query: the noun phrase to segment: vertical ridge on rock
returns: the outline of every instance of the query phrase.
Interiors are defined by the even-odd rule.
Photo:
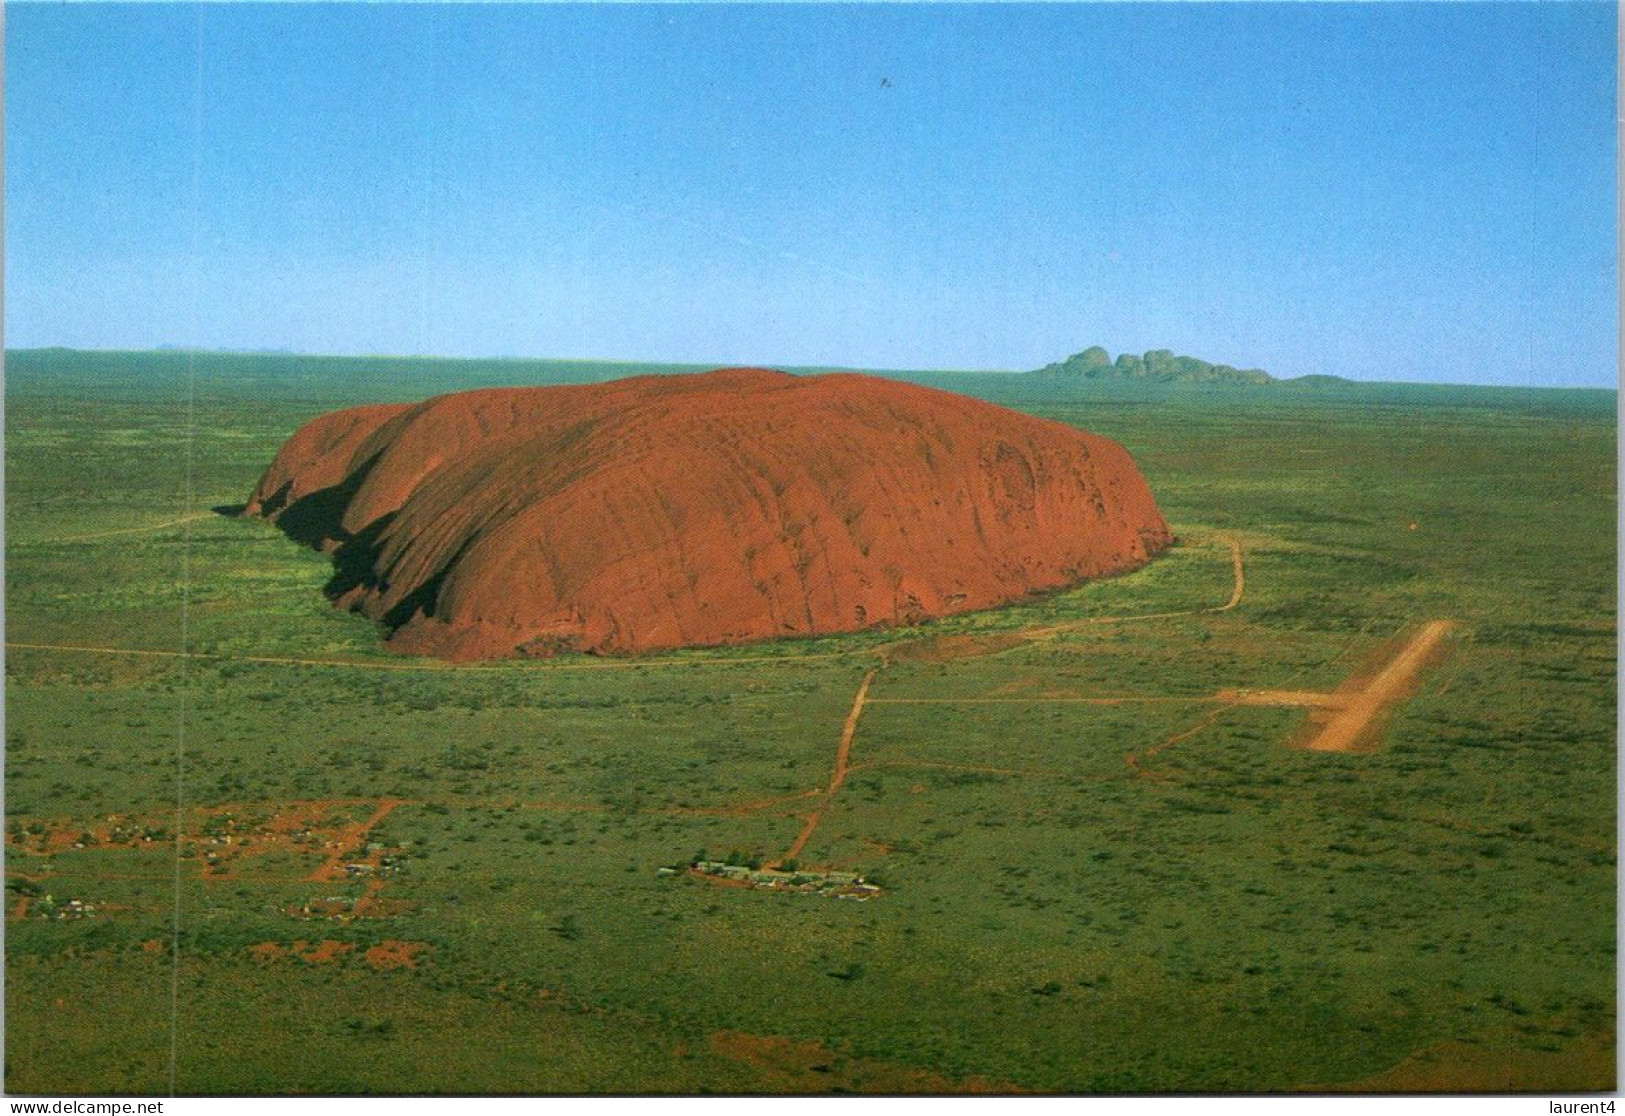
[[[334,552],[339,568],[330,591],[336,602],[389,625],[394,648],[457,660],[570,650],[622,653],[846,632],[982,608],[1141,566],[1172,541],[1167,525],[1129,453],[1109,439],[952,393],[855,374],[797,377],[762,369],[727,369],[699,375],[641,377],[595,385],[462,392],[412,404],[354,408],[318,417],[290,437],[249,498],[246,513],[276,522],[296,539]]]

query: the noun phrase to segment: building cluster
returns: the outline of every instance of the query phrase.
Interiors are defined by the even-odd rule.
[[[40,918],[62,921],[67,920],[77,920],[96,917],[98,906],[77,898],[70,899],[63,903],[57,903],[52,895],[46,894],[33,900],[24,910]]]
[[[756,867],[709,860],[697,860],[683,868],[667,867],[660,869],[658,875],[670,877],[685,873],[712,881],[775,891],[829,895],[838,898],[863,901],[880,894],[882,889],[856,873],[841,871],[790,870],[770,867]]]

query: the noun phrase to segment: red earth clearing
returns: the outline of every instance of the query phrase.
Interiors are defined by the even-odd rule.
[[[385,940],[367,950],[362,958],[371,969],[384,970],[403,968],[412,969],[418,968],[419,956],[430,948],[426,943],[394,940]]]

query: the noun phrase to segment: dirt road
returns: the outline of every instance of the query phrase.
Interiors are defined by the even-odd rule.
[[[1222,539],[1229,545],[1232,554],[1233,576],[1233,584],[1231,596],[1226,603],[1207,611],[1220,612],[1232,610],[1242,602],[1245,590],[1245,574],[1242,549],[1239,542],[1233,538],[1227,536]]]
[[[844,724],[836,755],[835,765],[830,782],[819,804],[807,818],[803,828],[790,847],[780,859],[781,863],[797,858],[821,822],[831,802],[844,783],[850,769],[849,760],[853,740],[867,700],[868,691],[879,669],[873,666],[865,674],[857,690],[852,707]]]

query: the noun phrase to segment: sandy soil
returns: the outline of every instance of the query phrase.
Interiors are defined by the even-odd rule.
[[[1326,723],[1323,729],[1304,745],[1308,750],[1326,752],[1351,752],[1360,750],[1378,717],[1403,696],[1454,626],[1450,620],[1434,620],[1423,625],[1411,639],[1362,690],[1343,696],[1341,707]]]
[[[300,939],[288,943],[269,941],[249,947],[247,951],[252,958],[265,964],[289,958],[313,965],[335,964],[343,960],[355,960],[377,971],[418,968],[420,958],[432,948],[426,942],[385,940],[358,954],[354,944],[331,939],[324,939],[314,942]]]
[[[414,969],[418,967],[420,955],[426,953],[430,948],[426,943],[394,940],[386,940],[368,949],[363,956],[363,961],[369,966],[377,970],[406,969]]]

